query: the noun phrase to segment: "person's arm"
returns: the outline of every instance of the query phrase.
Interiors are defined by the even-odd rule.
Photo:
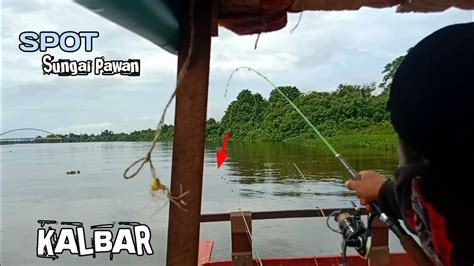
[[[363,171],[358,174],[362,177],[360,180],[351,180],[346,182],[346,185],[349,190],[353,190],[360,199],[362,204],[370,211],[373,211],[370,203],[376,201],[383,212],[392,217],[398,219],[402,219],[401,208],[397,200],[395,192],[395,182],[388,180],[384,177],[376,172],[372,171]]]
[[[400,205],[396,197],[395,186],[395,182],[391,180],[386,180],[382,185],[379,190],[378,195],[377,202],[382,212],[386,213],[389,216],[396,219],[403,219]]]

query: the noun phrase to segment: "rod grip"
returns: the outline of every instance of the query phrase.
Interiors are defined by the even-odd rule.
[[[434,264],[431,260],[416,241],[415,241],[411,235],[405,234],[399,238],[401,244],[404,249],[410,256],[415,262],[417,265],[422,266],[431,266]]]
[[[356,180],[360,180],[361,178],[357,171],[353,168],[341,154],[337,154],[335,157],[341,164],[349,173],[351,175],[351,179]]]

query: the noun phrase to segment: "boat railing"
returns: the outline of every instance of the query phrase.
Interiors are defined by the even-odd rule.
[[[289,210],[267,211],[249,212],[251,211],[241,211],[226,213],[217,213],[201,214],[200,219],[200,223],[219,222],[231,221],[231,253],[232,265],[236,266],[253,265],[253,251],[251,238],[252,232],[252,220],[258,220],[277,219],[326,217],[336,210],[342,210],[338,208],[336,209],[305,209]],[[379,219],[374,219],[372,226],[372,247],[371,254],[368,260],[368,265],[390,265],[388,238],[388,229]],[[362,209],[362,214],[367,214],[366,210]],[[354,210],[352,209],[342,209],[343,210]]]

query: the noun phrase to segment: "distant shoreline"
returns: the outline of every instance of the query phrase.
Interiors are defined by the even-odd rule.
[[[396,134],[384,132],[379,133],[375,132],[370,133],[369,130],[363,130],[359,132],[350,132],[337,134],[337,135],[328,137],[328,141],[337,148],[348,149],[370,149],[375,150],[396,151]],[[280,141],[263,140],[257,139],[253,140],[247,139],[242,139],[230,140],[230,146],[233,141],[244,142],[273,143],[293,143],[301,145],[316,146],[321,146],[322,149],[326,149],[323,143],[317,138],[310,138],[306,139],[298,138],[288,139]],[[90,141],[64,141],[60,143],[110,143],[123,142],[142,142],[149,143],[153,140],[102,140],[94,141],[88,140]],[[28,142],[6,143],[0,143],[0,145],[15,145],[28,144],[59,143],[57,142]],[[206,141],[220,143],[223,139],[215,138],[207,138]],[[158,141],[164,143],[171,143],[173,142],[172,138]]]

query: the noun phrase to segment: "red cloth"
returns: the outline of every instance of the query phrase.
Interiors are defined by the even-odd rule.
[[[219,15],[218,24],[240,35],[246,35],[279,30],[286,26],[287,22],[287,12],[295,12],[291,9],[296,0],[260,0],[258,8],[252,12],[250,7],[247,12],[237,11],[234,13],[230,10],[226,10],[225,15]],[[399,5],[399,11],[404,12],[418,11],[422,12],[435,11],[441,11],[453,6],[464,9],[474,9],[474,0],[412,0],[410,3],[404,0],[323,0],[312,6],[320,10],[356,10],[363,6],[379,8],[389,7]]]
[[[239,14],[223,17],[219,17],[219,24],[240,35],[245,35],[275,31],[285,27],[287,23],[287,11],[293,2],[292,0],[261,0],[260,3],[259,11],[254,14]]]
[[[453,250],[453,245],[447,236],[445,224],[445,218],[439,214],[429,202],[425,200],[420,191],[420,185],[418,180],[414,179],[412,182],[412,208],[405,211],[405,223],[409,228],[412,231],[416,232],[426,253],[430,255],[435,265],[440,265],[448,266],[452,265],[452,259],[451,255]]]

